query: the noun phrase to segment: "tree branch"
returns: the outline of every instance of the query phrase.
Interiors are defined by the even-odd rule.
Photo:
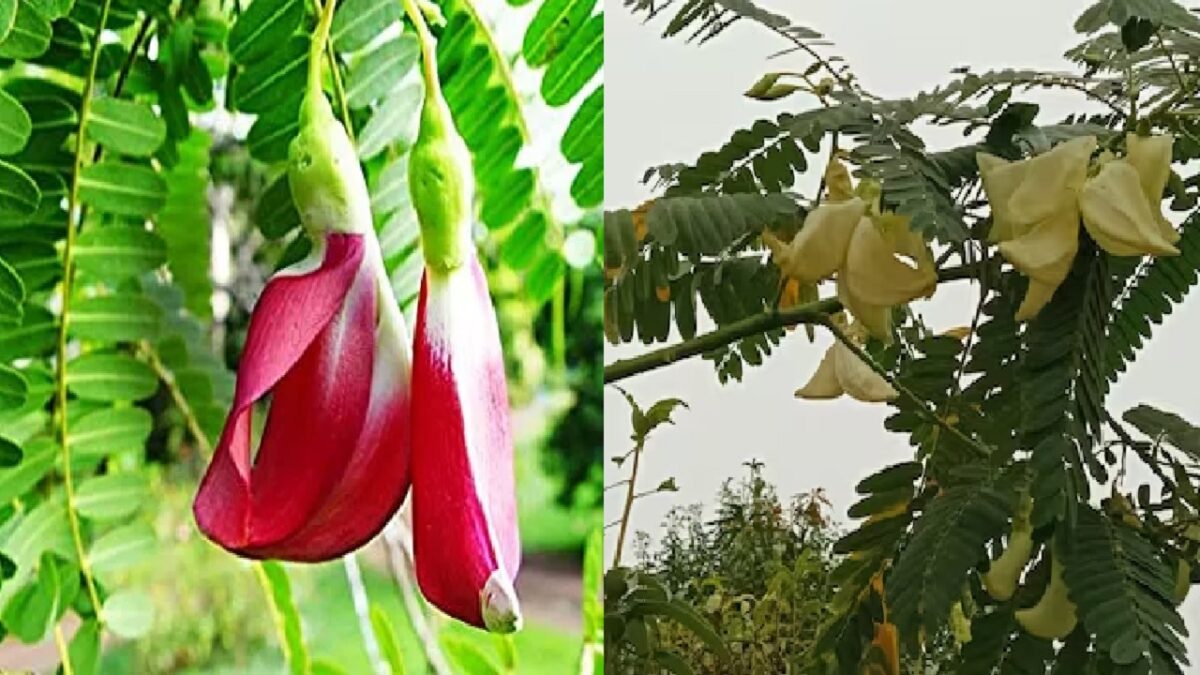
[[[755,315],[677,344],[666,346],[629,359],[619,360],[604,366],[604,383],[609,384],[693,357],[729,344],[744,338],[772,330],[796,325],[821,323],[828,316],[842,309],[841,303],[834,297],[782,310],[775,310]],[[983,266],[978,263],[943,270],[938,274],[939,282],[975,278]]]

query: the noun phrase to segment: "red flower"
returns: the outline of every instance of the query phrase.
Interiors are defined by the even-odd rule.
[[[403,501],[409,486],[409,361],[404,324],[392,296],[372,234],[328,233],[308,261],[278,273],[269,281],[254,310],[239,368],[234,404],[193,506],[202,532],[223,547],[243,557],[306,561],[329,560],[356,549],[377,534]],[[257,452],[252,451],[252,408],[269,394],[272,402]]]
[[[419,300],[413,363],[413,496],[414,552],[418,582],[425,597],[442,611],[464,622],[496,632],[510,632],[519,628],[521,619],[513,582],[520,564],[513,471],[513,454],[504,366],[495,312],[491,303],[484,273],[473,251],[463,257],[463,265],[452,271],[425,272]]]

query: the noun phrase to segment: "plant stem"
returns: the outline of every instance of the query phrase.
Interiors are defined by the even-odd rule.
[[[566,275],[560,278],[552,297],[551,350],[554,363],[559,370],[565,370],[566,364],[566,329],[565,325],[566,303]]]
[[[322,5],[319,0],[315,0],[319,11],[319,19],[311,39],[309,58],[309,86],[319,89],[321,85],[321,64],[322,58],[325,54],[326,45],[330,42],[329,37],[336,3],[335,0],[328,0]]]
[[[776,329],[795,325],[820,323],[828,316],[842,309],[841,303],[835,298],[828,298],[782,310],[774,310],[757,314],[679,343],[660,348],[635,357],[610,363],[604,368],[604,383],[608,384],[693,357],[753,335]],[[939,282],[974,278],[984,266],[977,263],[943,270],[938,275]]]
[[[194,411],[180,389],[173,373],[166,367],[148,342],[143,341],[139,345],[139,352],[151,367],[160,381],[165,385],[172,400],[184,418],[184,423],[198,448],[206,458],[211,456],[213,449],[202,428]]]
[[[355,138],[345,91],[337,61],[335,47],[327,32],[325,36],[323,49],[330,68],[334,93],[341,115],[343,126],[353,142]],[[320,0],[314,0],[314,8],[318,16],[324,16],[325,12]],[[330,15],[330,25],[334,14],[331,8]],[[315,52],[310,57],[319,59]],[[331,5],[336,0],[328,0]],[[313,63],[310,62],[310,70]],[[318,78],[319,76],[319,64],[318,67]]]
[[[644,440],[639,440],[633,451],[633,462],[621,518],[615,547],[613,567],[619,566],[621,559],[632,506],[635,499],[635,487],[640,465],[640,458]]]
[[[991,449],[965,434],[961,430],[945,421],[935,410],[931,410],[928,404],[901,383],[877,363],[826,315],[820,322],[822,326],[829,330],[832,334],[875,372],[889,382],[894,389],[914,404],[922,417],[953,435],[982,456],[991,455]]]
[[[379,644],[371,624],[369,600],[361,571],[355,553],[350,553],[342,557],[345,572],[364,645],[374,671],[379,675],[386,675],[390,674],[390,668],[383,660]]]
[[[394,579],[399,587],[413,629],[422,643],[429,668],[435,675],[454,675],[437,639],[430,627],[421,600],[416,591],[410,546],[407,531],[397,514],[387,525],[384,530],[384,541]]]
[[[85,158],[86,134],[99,59],[101,41],[97,39],[93,42],[89,70],[81,95],[79,125],[76,132],[73,169],[67,207],[68,219],[63,254],[63,279],[61,285],[61,311],[57,335],[55,373],[55,406],[58,418],[58,433],[61,449],[64,486],[69,527],[86,589],[98,622],[103,626],[102,606],[86,554],[79,519],[76,510],[68,423],[67,374],[69,318],[74,278],[74,248],[77,229],[82,227],[82,210],[79,199],[79,184]],[[111,0],[103,0],[95,35],[101,35],[107,22]],[[69,656],[64,662],[64,671],[69,672]]]
[[[69,647],[62,630],[61,626],[61,622],[56,622],[53,630],[55,643],[60,657],[62,675],[73,675],[73,668],[70,661]]]

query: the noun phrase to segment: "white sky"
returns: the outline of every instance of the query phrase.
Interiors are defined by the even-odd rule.
[[[710,363],[698,358],[625,380],[621,383],[644,407],[664,397],[682,397],[691,407],[676,414],[677,426],[661,427],[652,437],[638,484],[645,490],[673,475],[681,489],[677,495],[656,495],[635,503],[631,531],[655,532],[670,506],[711,501],[724,478],[745,476],[744,462],[754,458],[766,463],[765,474],[784,497],[824,486],[840,520],[853,500],[853,484],[873,470],[912,456],[904,437],[882,430],[888,408],[850,401],[802,402],[792,396],[815,368],[830,339],[819,333],[813,345],[797,330],[788,336],[762,368],[747,368],[742,383],[720,386]],[[624,7],[612,6],[606,17],[606,208],[634,207],[652,193],[638,182],[647,166],[695,159],[701,152],[719,147],[736,130],[785,110],[803,110],[815,104],[799,94],[769,105],[740,96],[765,71],[802,70],[810,63],[801,57],[765,60],[787,45],[765,29],[743,22],[702,48],[660,38],[663,20],[645,26]],[[821,31],[834,45],[824,50],[845,57],[867,89],[879,95],[900,98],[948,81],[951,67],[968,64],[978,71],[1004,67],[1067,70],[1071,65],[1060,55],[1079,40],[1070,26],[1088,2],[926,0],[900,3],[877,0],[790,4],[787,13],[797,23]],[[1168,319],[1111,393],[1107,405],[1116,415],[1143,401],[1200,422],[1200,400],[1192,383],[1200,371],[1190,353],[1200,332],[1200,300],[1193,296]],[[934,299],[913,305],[933,327],[968,325],[977,294],[970,285],[943,285]],[[608,386],[605,395],[606,458],[629,450],[629,409],[618,391]],[[1043,104],[1039,122],[1050,123],[1080,108],[1080,98],[1063,94],[1022,97]],[[1183,609],[1190,626],[1191,675],[1200,675],[1200,592],[1195,592]],[[938,130],[923,135],[934,148],[962,144],[958,131]],[[606,347],[605,362],[642,354],[643,346]],[[606,522],[619,518],[622,493],[614,489],[606,500]],[[606,462],[607,483],[625,477]],[[809,176],[797,186],[810,193],[816,176]],[[606,538],[610,558],[615,529]],[[778,3],[762,3],[778,12]]]

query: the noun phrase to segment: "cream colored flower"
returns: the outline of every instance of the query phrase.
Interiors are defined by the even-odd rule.
[[[1180,235],[1163,215],[1161,209],[1162,196],[1169,179],[1173,142],[1173,135],[1164,135],[1144,137],[1131,133],[1126,135],[1126,160],[1137,170],[1144,195],[1155,216],[1159,231],[1168,242],[1172,244],[1179,242]]]
[[[772,252],[776,264],[784,275],[797,280],[802,284],[814,283],[830,278],[842,265],[856,225],[866,212],[867,204],[859,198],[853,198],[845,201],[824,203],[809,213],[800,229],[790,243],[785,243],[766,230],[762,236],[764,242]]]
[[[1023,321],[1036,316],[1068,274],[1078,247],[1079,197],[1087,178],[1088,159],[1097,146],[1096,137],[1086,136],[1062,143],[1045,153],[1029,159],[1013,162],[982,153],[977,156],[982,182],[992,208],[993,227],[988,239],[999,243],[1000,252],[1018,271],[1030,278],[1030,286],[1017,313],[1017,320]]]
[[[857,400],[865,402],[880,402],[894,399],[899,395],[888,381],[880,375],[838,339],[826,352],[816,371],[807,384],[795,392],[795,397],[809,399],[831,399],[846,394]],[[846,330],[852,339],[861,339],[861,333],[856,326]]]
[[[1097,175],[1087,178],[1089,158],[1098,145],[1094,137],[1086,136],[1064,142],[1044,154],[1014,163],[982,152],[977,157],[982,182],[992,208],[993,225],[988,239],[997,243],[1004,258],[1029,279],[1029,288],[1016,316],[1019,322],[1033,318],[1049,301],[1070,270],[1078,248],[1079,217],[1093,240],[1106,251],[1117,256],[1176,255],[1179,235],[1161,213],[1161,198],[1170,174],[1172,137],[1166,136],[1143,138],[1130,133],[1126,139],[1126,155],[1120,159],[1102,158]]]
[[[1131,133],[1126,135],[1126,153],[1124,157],[1105,163],[1095,177],[1089,179],[1081,197],[1081,205],[1085,227],[1096,242],[1111,254],[1121,256],[1160,255],[1179,255],[1173,244],[1179,240],[1179,235],[1163,215],[1161,208],[1162,195],[1169,178],[1173,137],[1166,135],[1144,138]]]

